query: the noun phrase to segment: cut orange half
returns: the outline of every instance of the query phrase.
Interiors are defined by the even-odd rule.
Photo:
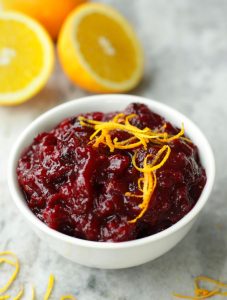
[[[15,105],[23,102],[35,95],[46,83],[52,71],[54,62],[54,51],[51,39],[42,26],[32,19],[22,14],[14,12],[0,12],[0,105]]]
[[[106,5],[94,3],[87,3],[79,7],[72,12],[66,20],[60,32],[58,43],[58,50],[60,61],[65,72],[72,81],[87,90],[95,92],[125,92],[135,87],[141,79],[143,71],[143,55],[140,44],[135,33],[127,21],[117,11]]]

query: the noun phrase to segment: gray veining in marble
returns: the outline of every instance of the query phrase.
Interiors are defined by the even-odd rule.
[[[19,279],[13,287],[14,292],[18,289],[21,283],[25,283],[27,299],[30,299],[30,283],[34,283],[38,289],[38,299],[42,298],[49,274],[53,272],[57,278],[57,284],[52,299],[58,299],[62,293],[73,293],[81,300],[151,300],[161,300],[172,299],[171,295],[173,291],[189,293],[192,289],[192,277],[201,274],[227,280],[227,173],[227,137],[226,133],[227,121],[227,0],[220,0],[102,0],[118,8],[134,25],[144,47],[146,62],[145,79],[132,93],[154,98],[174,107],[195,121],[206,134],[215,152],[217,167],[216,181],[212,196],[197,225],[180,244],[167,254],[153,262],[132,269],[110,271],[91,269],[74,264],[58,255],[36,237],[16,209],[12,202],[6,182],[6,173],[8,154],[16,137],[33,119],[52,107],[65,101],[88,94],[72,85],[66,78],[58,65],[46,88],[30,101],[17,107],[0,107],[0,226],[1,250],[9,249],[17,253],[22,263]],[[0,275],[0,285],[4,278]]]

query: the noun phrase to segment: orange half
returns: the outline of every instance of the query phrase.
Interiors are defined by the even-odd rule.
[[[125,92],[135,87],[139,82],[142,76],[143,70],[143,53],[140,44],[134,31],[125,18],[112,8],[103,4],[91,3],[87,3],[74,10],[68,17],[61,30],[58,42],[58,50],[60,61],[65,72],[72,81],[87,90],[95,92]]]
[[[54,51],[51,39],[42,26],[30,18],[20,13],[12,12],[0,12],[0,105],[15,105],[23,102],[27,100],[37,93],[46,83],[52,71],[54,62]]]

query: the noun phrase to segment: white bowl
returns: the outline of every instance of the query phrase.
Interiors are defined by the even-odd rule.
[[[215,174],[215,166],[213,154],[210,145],[205,137],[195,124],[182,114],[171,108],[159,102],[152,100],[140,97],[128,95],[97,95],[71,101],[50,110],[39,117],[28,126],[20,136],[13,147],[9,160],[8,183],[11,194],[19,210],[30,225],[38,235],[42,239],[51,247],[65,257],[77,263],[91,267],[116,269],[136,266],[155,259],[168,251],[178,243],[188,232],[196,220],[200,212],[207,201],[213,186]],[[192,210],[178,222],[169,228],[157,234],[136,240],[118,243],[88,241],[68,236],[49,228],[36,217],[28,207],[18,184],[16,172],[17,163],[20,156],[24,149],[32,142],[34,137],[40,132],[50,130],[61,121],[68,117],[87,112],[98,111],[106,112],[122,110],[131,102],[137,102],[146,104],[153,111],[163,116],[180,128],[183,121],[187,135],[198,147],[201,161],[206,171],[207,181],[203,191],[198,201]]]

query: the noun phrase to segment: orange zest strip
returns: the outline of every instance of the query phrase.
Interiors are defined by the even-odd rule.
[[[227,283],[224,283],[220,281],[204,276],[199,276],[195,278],[195,284],[198,288],[199,284],[199,282],[203,281],[204,282],[212,283],[218,286],[218,287],[222,287],[227,288]]]
[[[74,296],[70,295],[66,295],[64,296],[63,296],[59,299],[62,300],[77,300]]]
[[[35,293],[35,289],[33,285],[32,290],[32,300],[35,300],[36,296]]]
[[[118,149],[131,149],[136,148],[142,145],[143,145],[146,150],[146,147],[142,141],[139,141],[135,143],[127,144],[123,145],[125,144],[122,144],[122,142],[118,142],[114,141],[114,147]]]
[[[23,297],[24,292],[24,288],[22,287],[18,294],[14,297],[16,298],[13,298],[13,300],[17,300],[21,299],[22,295]]]
[[[5,251],[0,253],[0,264],[5,263],[6,263],[14,267],[15,269],[13,273],[7,283],[1,288],[0,289],[0,294],[2,294],[6,292],[13,283],[15,280],[19,272],[20,267],[19,265],[19,261],[15,254],[9,251]],[[9,256],[13,257],[15,261],[12,261],[8,259],[5,257],[3,256]],[[6,296],[3,296],[1,297],[5,297]],[[1,257],[2,256],[4,257]]]
[[[142,193],[143,189],[142,185],[144,178],[139,178],[138,181],[138,188]]]
[[[122,141],[118,141],[118,138],[116,138],[113,140],[114,144],[121,145],[125,145],[130,144],[131,146],[130,142],[133,141],[135,141],[136,137],[132,137],[130,138]]]
[[[144,161],[144,165],[146,165],[142,168],[138,167],[136,164],[136,152],[132,158],[132,162],[135,168],[139,171],[144,173],[147,172],[152,172],[160,168],[164,165],[168,158],[170,154],[171,150],[169,146],[168,145],[164,145],[157,153],[154,159],[151,164],[147,164],[147,160],[152,156],[151,154],[147,155]],[[156,165],[155,164],[160,158],[160,157],[166,150],[166,153],[164,157],[161,162]]]
[[[189,138],[183,137],[181,137],[181,139],[189,143],[193,143],[192,142]]]
[[[167,160],[170,154],[171,150],[169,146],[168,145],[164,145],[157,153],[150,164],[148,164],[148,159],[154,156],[150,154],[146,156],[143,162],[143,168],[138,167],[136,164],[136,152],[134,155],[132,159],[132,163],[133,165],[136,169],[144,174],[144,178],[139,178],[138,183],[138,187],[141,191],[142,188],[142,194],[143,200],[139,207],[141,210],[140,214],[135,218],[129,221],[129,223],[135,223],[138,219],[142,217],[146,211],[148,207],[157,183],[157,179],[155,171],[163,166]],[[166,152],[164,156],[161,161],[161,162],[158,163],[161,157],[164,153],[165,152]],[[135,196],[134,194],[126,193],[126,196]],[[143,182],[143,186],[141,186],[141,182]]]
[[[16,268],[6,284],[1,288],[0,289],[0,294],[2,294],[6,292],[10,287],[16,279],[19,272],[20,266],[19,261],[16,255],[12,252],[8,251],[3,251],[5,252],[0,252],[0,264],[1,264],[5,263],[14,267]],[[49,280],[46,292],[44,296],[44,300],[49,300],[50,297],[54,286],[55,278],[54,280],[54,275],[50,274]],[[12,300],[20,300],[24,294],[24,288],[22,287],[18,293]],[[65,295],[60,298],[60,300],[78,300],[72,295]],[[6,300],[11,298],[11,295],[6,294],[4,295],[0,295],[0,300]],[[32,295],[31,300],[35,300],[35,290],[33,286],[32,288]],[[7,256],[10,256],[15,260],[13,261],[7,258]]]
[[[184,125],[182,122],[182,126],[181,129],[178,134],[177,134],[173,136],[167,137],[167,136],[160,141],[168,143],[183,136],[184,134]]]
[[[10,298],[12,296],[8,295],[2,295],[4,296],[0,296],[0,300],[6,300]]]
[[[93,128],[95,131],[90,137],[90,141],[94,140],[93,147],[98,147],[101,143],[107,145],[112,153],[116,149],[131,149],[143,145],[144,149],[147,149],[147,144],[151,141],[158,144],[163,143],[168,143],[183,136],[184,134],[184,128],[183,123],[181,129],[177,135],[171,136],[166,132],[162,132],[166,127],[166,123],[161,127],[159,131],[153,131],[149,128],[140,129],[130,123],[131,119],[138,116],[135,114],[126,115],[122,113],[115,116],[112,120],[108,121],[99,121],[88,119],[82,116],[79,116],[79,120],[81,125]],[[123,141],[119,141],[115,138],[112,140],[110,133],[115,130],[122,131],[126,132],[133,136]]]
[[[51,295],[54,285],[55,279],[53,274],[51,274],[49,278],[49,280],[46,292],[44,296],[44,300],[48,300]]]
[[[132,197],[143,198],[143,195],[134,194],[129,192],[127,192],[126,191],[125,196]]]
[[[173,294],[175,297],[183,299],[191,299],[193,300],[206,299],[216,295],[227,296],[227,292],[225,292],[221,291],[221,288],[227,288],[227,284],[217,280],[204,276],[199,276],[195,278],[194,283],[195,287],[194,292],[194,296],[189,296],[178,294]],[[208,290],[204,288],[201,288],[200,285],[201,282],[205,282],[210,283],[215,285],[215,288],[212,290]]]
[[[200,296],[194,295],[196,296],[187,296],[179,294],[173,294],[175,297],[183,299],[188,299],[195,300],[206,299],[218,294],[219,289],[216,289],[212,291],[204,290],[201,291]]]

